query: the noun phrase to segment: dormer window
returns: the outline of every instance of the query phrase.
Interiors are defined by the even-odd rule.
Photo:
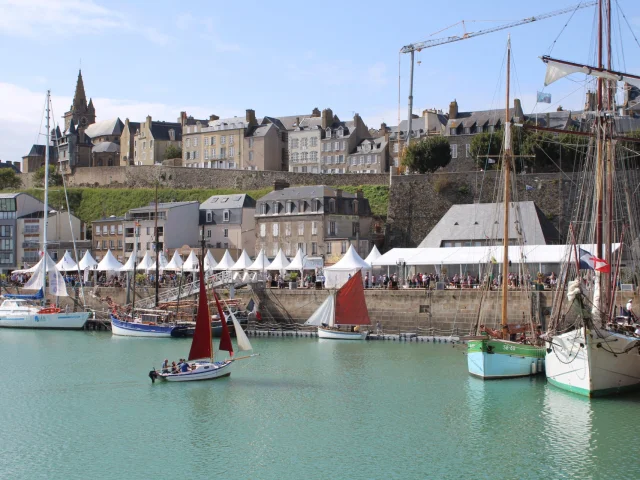
[[[279,212],[279,204],[278,202],[274,202],[273,205],[273,210],[272,214],[275,215],[277,215]]]
[[[300,200],[298,203],[298,209],[299,213],[304,213],[305,211],[305,202],[304,200]]]
[[[267,203],[262,203],[260,207],[261,207],[260,215],[265,215],[267,214],[267,210],[268,206]]]
[[[330,213],[335,213],[336,209],[336,202],[333,198],[329,200],[329,209]]]
[[[320,201],[317,199],[313,199],[311,202],[311,211],[314,212],[318,212],[320,208]]]
[[[289,201],[287,201],[285,205],[285,213],[289,214],[293,213],[293,202]]]
[[[229,222],[230,220],[230,209],[229,211],[228,209],[223,211],[223,221],[225,222]]]
[[[211,223],[213,220],[213,212],[209,210],[206,213],[206,221],[207,223]]]
[[[328,127],[326,129],[326,138],[331,138],[332,134],[331,136],[331,129],[332,128]]]

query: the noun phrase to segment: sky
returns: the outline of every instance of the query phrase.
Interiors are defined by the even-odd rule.
[[[155,120],[176,121],[181,110],[197,118],[243,116],[249,107],[259,116],[309,115],[314,108],[330,108],[344,121],[359,113],[370,128],[397,124],[399,107],[402,118],[406,118],[409,75],[409,55],[399,55],[401,46],[420,41],[472,32],[575,5],[579,0],[540,0],[533,2],[507,0],[465,1],[406,0],[397,4],[386,1],[319,2],[246,0],[242,2],[210,0],[134,2],[115,0],[0,0],[0,160],[19,161],[34,143],[43,143],[43,108],[47,88],[53,93],[53,116],[58,123],[71,104],[79,67],[82,71],[87,96],[93,98],[98,121],[118,117],[142,122],[148,114]],[[526,113],[582,108],[588,84],[584,77],[566,78],[546,88],[543,84],[545,67],[538,57],[551,53],[554,57],[592,64],[595,58],[594,7],[533,23],[417,52],[414,86],[414,114],[420,114],[426,107],[447,110],[450,102],[456,98],[460,112],[504,107],[505,55],[508,33],[512,42],[512,95],[521,99]],[[636,0],[614,0],[614,68],[640,75],[640,2]],[[552,93],[552,104],[536,104],[536,90]]]

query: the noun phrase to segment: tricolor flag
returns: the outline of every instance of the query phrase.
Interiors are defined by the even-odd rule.
[[[537,102],[540,103],[546,103],[550,104],[551,102],[551,93],[537,92]]]
[[[594,270],[598,272],[606,273],[610,273],[610,265],[604,260],[596,257],[587,251],[580,248],[579,250],[580,262],[580,268]]]

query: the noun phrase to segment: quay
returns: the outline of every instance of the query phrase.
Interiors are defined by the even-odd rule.
[[[461,340],[459,336],[451,336],[433,335],[435,336],[419,335],[416,333],[404,333],[394,334],[372,333],[367,336],[365,340],[378,341],[389,341],[425,343],[443,343],[456,344],[467,343]],[[256,337],[305,338],[318,338],[317,332],[306,330],[287,330],[283,328],[269,328],[267,329],[248,329],[246,332],[249,337]]]

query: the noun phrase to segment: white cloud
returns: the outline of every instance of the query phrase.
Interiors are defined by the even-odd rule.
[[[151,42],[164,46],[169,40],[168,36],[152,27],[138,24],[132,24],[125,14],[112,10],[97,4],[91,0],[0,0],[0,33],[11,36],[48,39],[52,36],[66,37],[75,33],[80,29],[87,32],[102,33],[109,31],[141,35]]]
[[[12,84],[0,82],[0,115],[0,159],[5,160],[18,161],[27,154],[33,143],[44,144],[46,132],[44,120],[45,91],[37,92]],[[222,117],[231,117],[238,112],[223,105],[206,107],[200,106],[182,106],[153,102],[140,102],[123,99],[93,98],[98,121],[119,117],[123,122],[127,117],[132,121],[144,121],[147,115],[151,115],[154,120],[176,122],[181,110],[197,118],[208,118],[212,112]],[[72,103],[72,98],[67,96],[52,96],[52,120],[59,124],[63,122],[62,117]]]

